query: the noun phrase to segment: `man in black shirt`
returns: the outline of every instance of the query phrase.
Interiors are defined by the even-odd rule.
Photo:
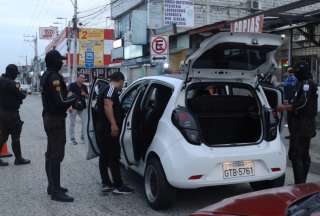
[[[96,123],[97,133],[97,142],[100,149],[101,154],[99,160],[99,164],[100,172],[102,179],[103,188],[103,192],[108,192],[113,190],[113,193],[118,194],[128,194],[133,192],[133,190],[123,184],[120,171],[120,152],[121,150],[119,140],[119,136],[120,136],[123,118],[123,112],[119,100],[119,92],[122,88],[124,83],[124,75],[120,72],[115,72],[110,77],[110,84],[104,87],[100,87],[100,93],[98,97],[98,110],[100,116],[100,120]],[[112,181],[108,174],[108,168],[110,169],[112,176]]]
[[[29,164],[31,160],[27,160],[22,157],[20,141],[20,137],[22,129],[23,123],[20,118],[19,110],[21,105],[23,101],[26,97],[26,93],[21,90],[19,83],[15,82],[18,74],[19,74],[17,66],[13,64],[11,64],[6,67],[6,73],[0,77],[0,150],[3,144],[8,140],[9,135],[11,135],[12,143],[12,147],[15,157],[15,165],[20,165]],[[0,158],[0,166],[8,166],[8,163],[4,162]]]
[[[297,90],[294,95],[294,98],[290,101],[288,105],[283,105],[278,108],[279,111],[287,111],[291,112],[291,130],[290,139],[289,158],[292,162],[292,165],[294,173],[295,184],[300,184],[306,182],[310,166],[311,161],[309,152],[310,150],[310,144],[311,138],[316,135],[316,125],[315,118],[317,114],[317,105],[318,97],[317,90],[318,92],[317,85],[313,82],[311,73],[308,63],[302,62],[295,65],[294,69],[298,82]]]
[[[43,114],[42,112],[44,126],[48,139],[47,150],[45,156],[46,156],[45,167],[48,180],[48,185],[47,192],[51,197],[52,200],[63,202],[73,202],[74,199],[66,194],[68,190],[65,188],[61,187],[60,180],[60,165],[64,158],[66,139],[66,128],[65,121],[67,109],[75,102],[76,98],[68,93],[66,85],[63,76],[59,74],[63,64],[62,60],[64,59],[58,51],[52,50],[47,53],[45,59],[47,70],[41,77],[42,100],[43,106]]]
[[[88,96],[88,91],[86,85],[84,85],[85,80],[85,76],[83,75],[79,75],[76,81],[76,82],[71,83],[68,88],[70,92],[72,92],[77,98],[76,102],[75,102],[69,110],[69,116],[70,124],[69,128],[70,140],[72,144],[76,145],[78,144],[75,138],[75,128],[77,114],[80,117],[82,125],[81,138],[81,142],[84,143],[85,126],[86,122],[86,116],[87,114],[85,110],[86,110],[86,99]]]

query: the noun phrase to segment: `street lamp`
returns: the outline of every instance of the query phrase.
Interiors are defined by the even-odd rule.
[[[67,26],[67,22],[68,18],[62,17],[58,17],[55,19],[60,20],[64,20],[65,22],[65,26]]]

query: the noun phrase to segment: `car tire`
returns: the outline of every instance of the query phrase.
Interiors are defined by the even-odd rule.
[[[267,189],[278,187],[280,187],[284,186],[285,182],[285,175],[280,176],[280,177],[273,180],[269,180],[256,182],[251,182],[250,184],[253,190],[256,191]]]
[[[146,198],[150,206],[155,210],[160,210],[167,209],[173,205],[176,199],[176,191],[168,182],[161,164],[159,160],[155,158],[153,158],[148,161],[146,168],[144,177],[145,193]]]

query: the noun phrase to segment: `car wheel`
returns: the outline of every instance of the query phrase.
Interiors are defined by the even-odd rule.
[[[254,191],[257,191],[271,188],[280,187],[284,186],[285,182],[285,175],[282,175],[282,176],[276,179],[272,180],[268,180],[264,181],[254,182],[250,183],[251,186]]]
[[[155,158],[152,158],[152,159],[148,161],[144,177],[145,193],[146,198],[149,204],[153,209],[157,210],[166,209],[173,205],[175,201],[176,193],[175,189],[168,183],[164,172],[161,164],[159,160]]]

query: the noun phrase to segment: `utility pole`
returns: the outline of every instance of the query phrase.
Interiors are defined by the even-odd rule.
[[[71,73],[70,79],[71,83],[74,79],[75,74],[76,76],[77,70],[77,44],[78,30],[77,23],[78,25],[77,11],[78,9],[77,0],[74,0],[74,9],[73,26],[73,38],[74,42],[73,51],[73,69]]]
[[[36,91],[39,91],[40,83],[39,77],[40,73],[39,57],[38,54],[38,38],[37,33],[34,35],[26,35],[23,37],[28,38],[32,38],[32,40],[31,41],[27,40],[24,40],[28,42],[33,42],[34,44],[34,54],[35,52],[34,61],[34,67],[33,82],[33,86]]]
[[[67,28],[67,46],[68,62],[68,68],[67,66],[68,73],[70,77],[69,83],[70,82],[72,81],[72,77],[71,62],[71,48],[72,36],[71,38],[72,34],[71,27],[71,23],[69,20]]]

